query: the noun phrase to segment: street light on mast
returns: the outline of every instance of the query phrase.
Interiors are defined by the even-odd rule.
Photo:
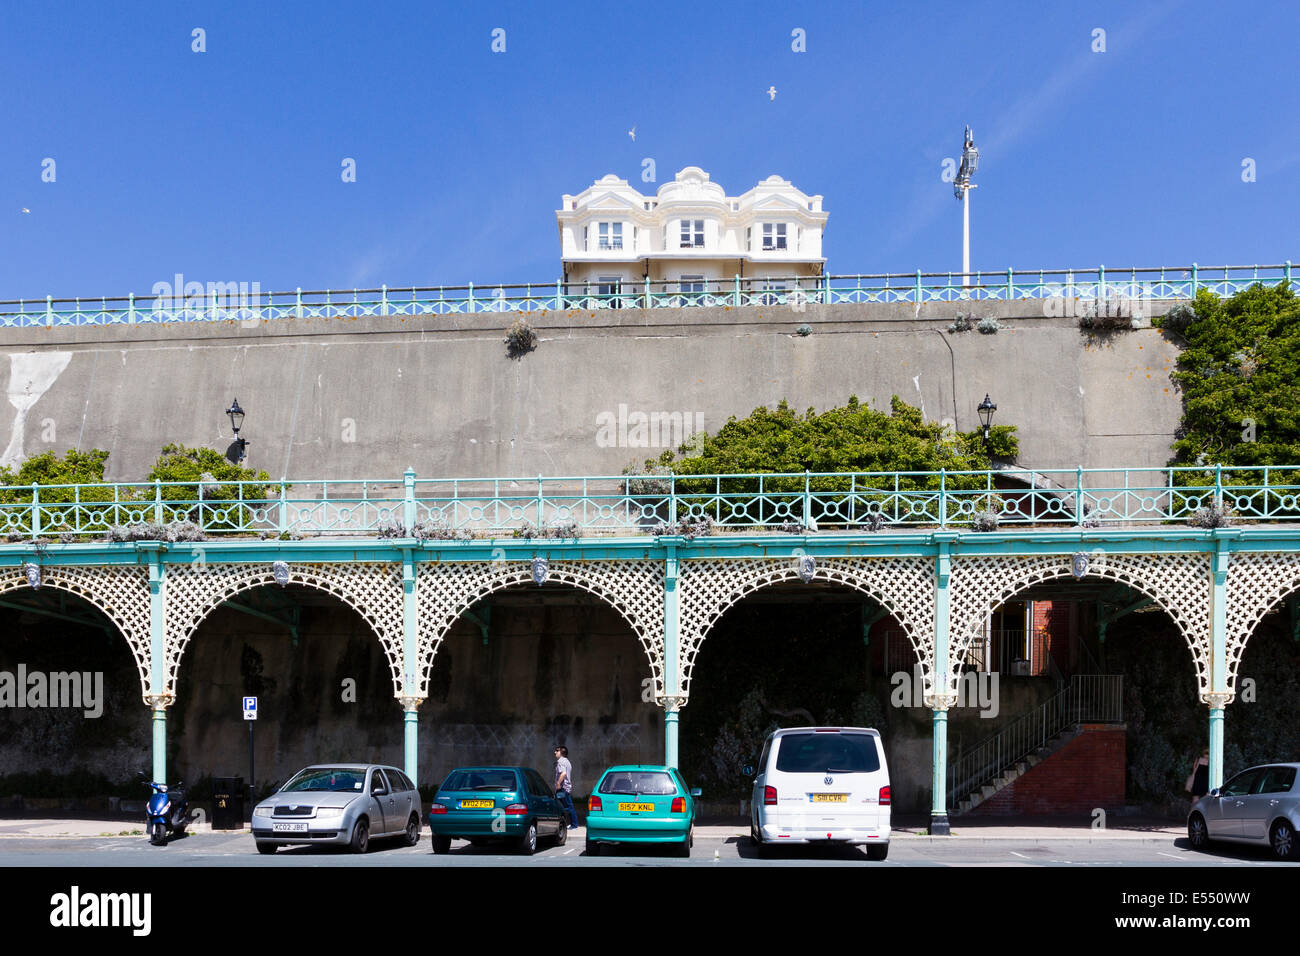
[[[965,129],[964,143],[961,163],[954,182],[954,196],[963,202],[963,287],[969,287],[970,261],[969,218],[969,191],[976,187],[971,181],[972,176],[978,168],[979,152],[973,141],[972,129],[967,125]]]

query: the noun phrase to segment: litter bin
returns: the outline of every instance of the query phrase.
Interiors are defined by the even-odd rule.
[[[213,777],[213,803],[212,824],[213,830],[234,830],[243,829],[244,823],[245,786],[243,778],[235,777]]]

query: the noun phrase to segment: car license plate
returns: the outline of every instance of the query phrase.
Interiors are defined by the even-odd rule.
[[[494,807],[494,801],[490,799],[464,799],[459,802],[462,809],[490,809]]]
[[[813,803],[843,803],[847,802],[847,794],[843,793],[815,793],[811,795]]]
[[[308,824],[305,822],[276,822],[272,824],[272,832],[308,832]]]
[[[622,812],[653,812],[655,808],[653,803],[618,803],[618,809]]]

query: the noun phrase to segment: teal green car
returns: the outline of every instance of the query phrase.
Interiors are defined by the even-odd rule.
[[[688,857],[693,843],[693,834],[696,817],[696,799],[701,791],[688,789],[678,769],[666,766],[627,765],[611,767],[604,772],[590,797],[586,825],[586,847],[588,855],[598,856],[603,845],[616,843],[639,844],[665,844],[671,846],[677,856]]]
[[[477,846],[500,844],[512,845],[520,854],[533,855],[540,838],[548,838],[557,846],[564,846],[568,831],[564,813],[553,789],[538,772],[530,768],[490,766],[454,769],[438,788],[428,814],[434,854],[448,854],[453,839],[467,839]]]

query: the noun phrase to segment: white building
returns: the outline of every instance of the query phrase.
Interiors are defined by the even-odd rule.
[[[680,171],[672,182],[663,184],[653,196],[645,196],[611,173],[576,196],[564,195],[557,214],[566,291],[599,294],[614,306],[643,293],[648,278],[653,295],[729,293],[740,276],[744,290],[791,288],[796,281],[818,276],[823,272],[822,235],[827,218],[820,195],[809,196],[778,176],[771,176],[743,194],[730,198],[701,168],[690,166]]]

